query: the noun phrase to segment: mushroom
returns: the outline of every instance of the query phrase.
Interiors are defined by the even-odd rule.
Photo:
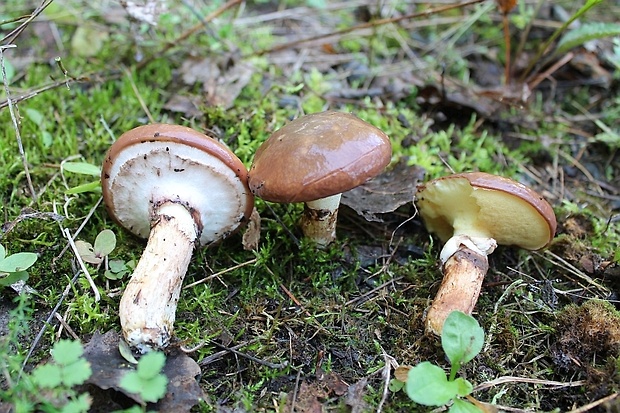
[[[418,186],[416,197],[418,209],[427,229],[445,242],[440,255],[443,275],[441,286],[426,315],[426,330],[437,335],[441,334],[444,321],[451,312],[456,310],[471,314],[478,299],[484,276],[488,270],[488,255],[492,253],[498,244],[516,246],[530,250],[536,250],[546,247],[554,237],[557,224],[553,209],[543,197],[531,189],[511,179],[480,172],[469,172],[442,177]]]
[[[315,242],[320,247],[325,247],[335,239],[336,222],[341,193],[358,186],[381,172],[391,160],[391,143],[384,132],[351,114],[331,111],[301,116],[276,131],[258,148],[249,172],[249,187],[253,194],[267,201],[283,203],[305,202],[301,225],[304,235]]]
[[[143,353],[168,346],[172,334],[176,309],[183,280],[195,246],[205,246],[226,237],[247,221],[253,208],[253,197],[247,187],[247,170],[241,161],[223,144],[195,130],[177,125],[153,124],[135,128],[123,134],[110,148],[104,160],[101,178],[104,201],[110,216],[119,224],[137,236],[148,239],[147,245],[121,298],[119,315],[125,341]]]

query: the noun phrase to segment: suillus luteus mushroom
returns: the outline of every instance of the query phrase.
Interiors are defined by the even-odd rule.
[[[104,160],[101,179],[104,202],[111,217],[119,224],[139,237],[148,238],[146,247],[121,298],[119,315],[125,340],[141,352],[166,347],[170,341],[182,283],[195,247],[207,245],[226,237],[247,221],[253,207],[253,197],[247,187],[247,171],[244,165],[225,145],[193,129],[177,125],[151,124],[133,129],[123,134],[110,148]]]
[[[472,172],[451,175],[433,180],[419,186],[416,195],[416,205],[427,229],[445,242],[440,255],[443,277],[439,290],[426,314],[426,330],[440,336],[445,319],[455,309],[471,315],[478,298],[484,277],[488,270],[488,255],[492,253],[498,244],[514,246],[530,250],[538,250],[548,245],[554,237],[557,224],[553,209],[543,197],[531,189],[511,179],[480,172]]]
[[[304,236],[312,240],[320,247],[325,247],[335,239],[337,215],[342,193],[360,185],[380,173],[390,161],[392,153],[390,139],[381,130],[351,114],[333,111],[327,111],[302,116],[290,122],[272,134],[258,149],[249,172],[249,187],[253,194],[267,201],[283,203],[303,202],[306,206],[300,223]]]

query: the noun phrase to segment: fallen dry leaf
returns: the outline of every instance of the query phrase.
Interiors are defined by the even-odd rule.
[[[401,159],[394,167],[362,185],[350,191],[343,193],[341,203],[351,208],[368,221],[382,221],[377,215],[393,212],[399,207],[413,202],[413,198],[416,191],[417,184],[423,180],[425,172],[423,168],[407,165],[406,159]]]
[[[171,350],[166,357],[166,363],[162,371],[169,380],[166,396],[155,404],[148,404],[148,410],[164,411],[174,413],[182,413],[187,412],[205,396],[196,379],[200,374],[200,368],[196,362],[185,354],[177,350]],[[89,343],[85,345],[84,357],[90,362],[93,373],[86,382],[103,391],[113,390],[121,393],[139,403],[143,403],[140,397],[122,389],[119,384],[124,374],[134,369],[121,355],[118,349],[119,337],[115,331],[110,331],[105,334],[95,333]]]
[[[186,85],[193,85],[197,83],[201,83],[205,94],[204,101],[207,104],[213,106],[221,106],[225,108],[230,108],[242,89],[246,86],[255,70],[253,66],[245,62],[241,62],[233,56],[223,56],[217,59],[210,56],[200,59],[187,59],[181,66],[180,71],[183,81]]]

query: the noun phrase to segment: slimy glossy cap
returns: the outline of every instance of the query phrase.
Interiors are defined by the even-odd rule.
[[[287,124],[271,135],[256,152],[253,164],[249,172],[249,187],[253,194],[269,201],[287,203],[312,201],[347,191],[363,183],[381,172],[391,160],[391,145],[386,133],[351,114],[331,111],[302,116]]]

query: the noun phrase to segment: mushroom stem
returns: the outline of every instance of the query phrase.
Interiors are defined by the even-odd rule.
[[[462,235],[451,238],[445,245],[441,254],[443,279],[437,294],[426,314],[426,331],[441,336],[444,321],[452,311],[460,311],[471,316],[478,299],[484,278],[489,268],[487,256],[495,249],[496,243],[492,238],[484,238],[472,239]]]
[[[324,248],[336,239],[336,226],[338,210],[341,197],[341,193],[316,200],[306,202],[304,206],[304,212],[300,223],[304,236],[316,243],[319,248]]]
[[[167,346],[173,331],[176,310],[183,280],[187,270],[199,232],[195,221],[190,211],[180,203],[166,202],[155,209],[152,220],[152,226],[146,247],[122,296],[119,311],[120,320],[125,340],[142,353]]]

